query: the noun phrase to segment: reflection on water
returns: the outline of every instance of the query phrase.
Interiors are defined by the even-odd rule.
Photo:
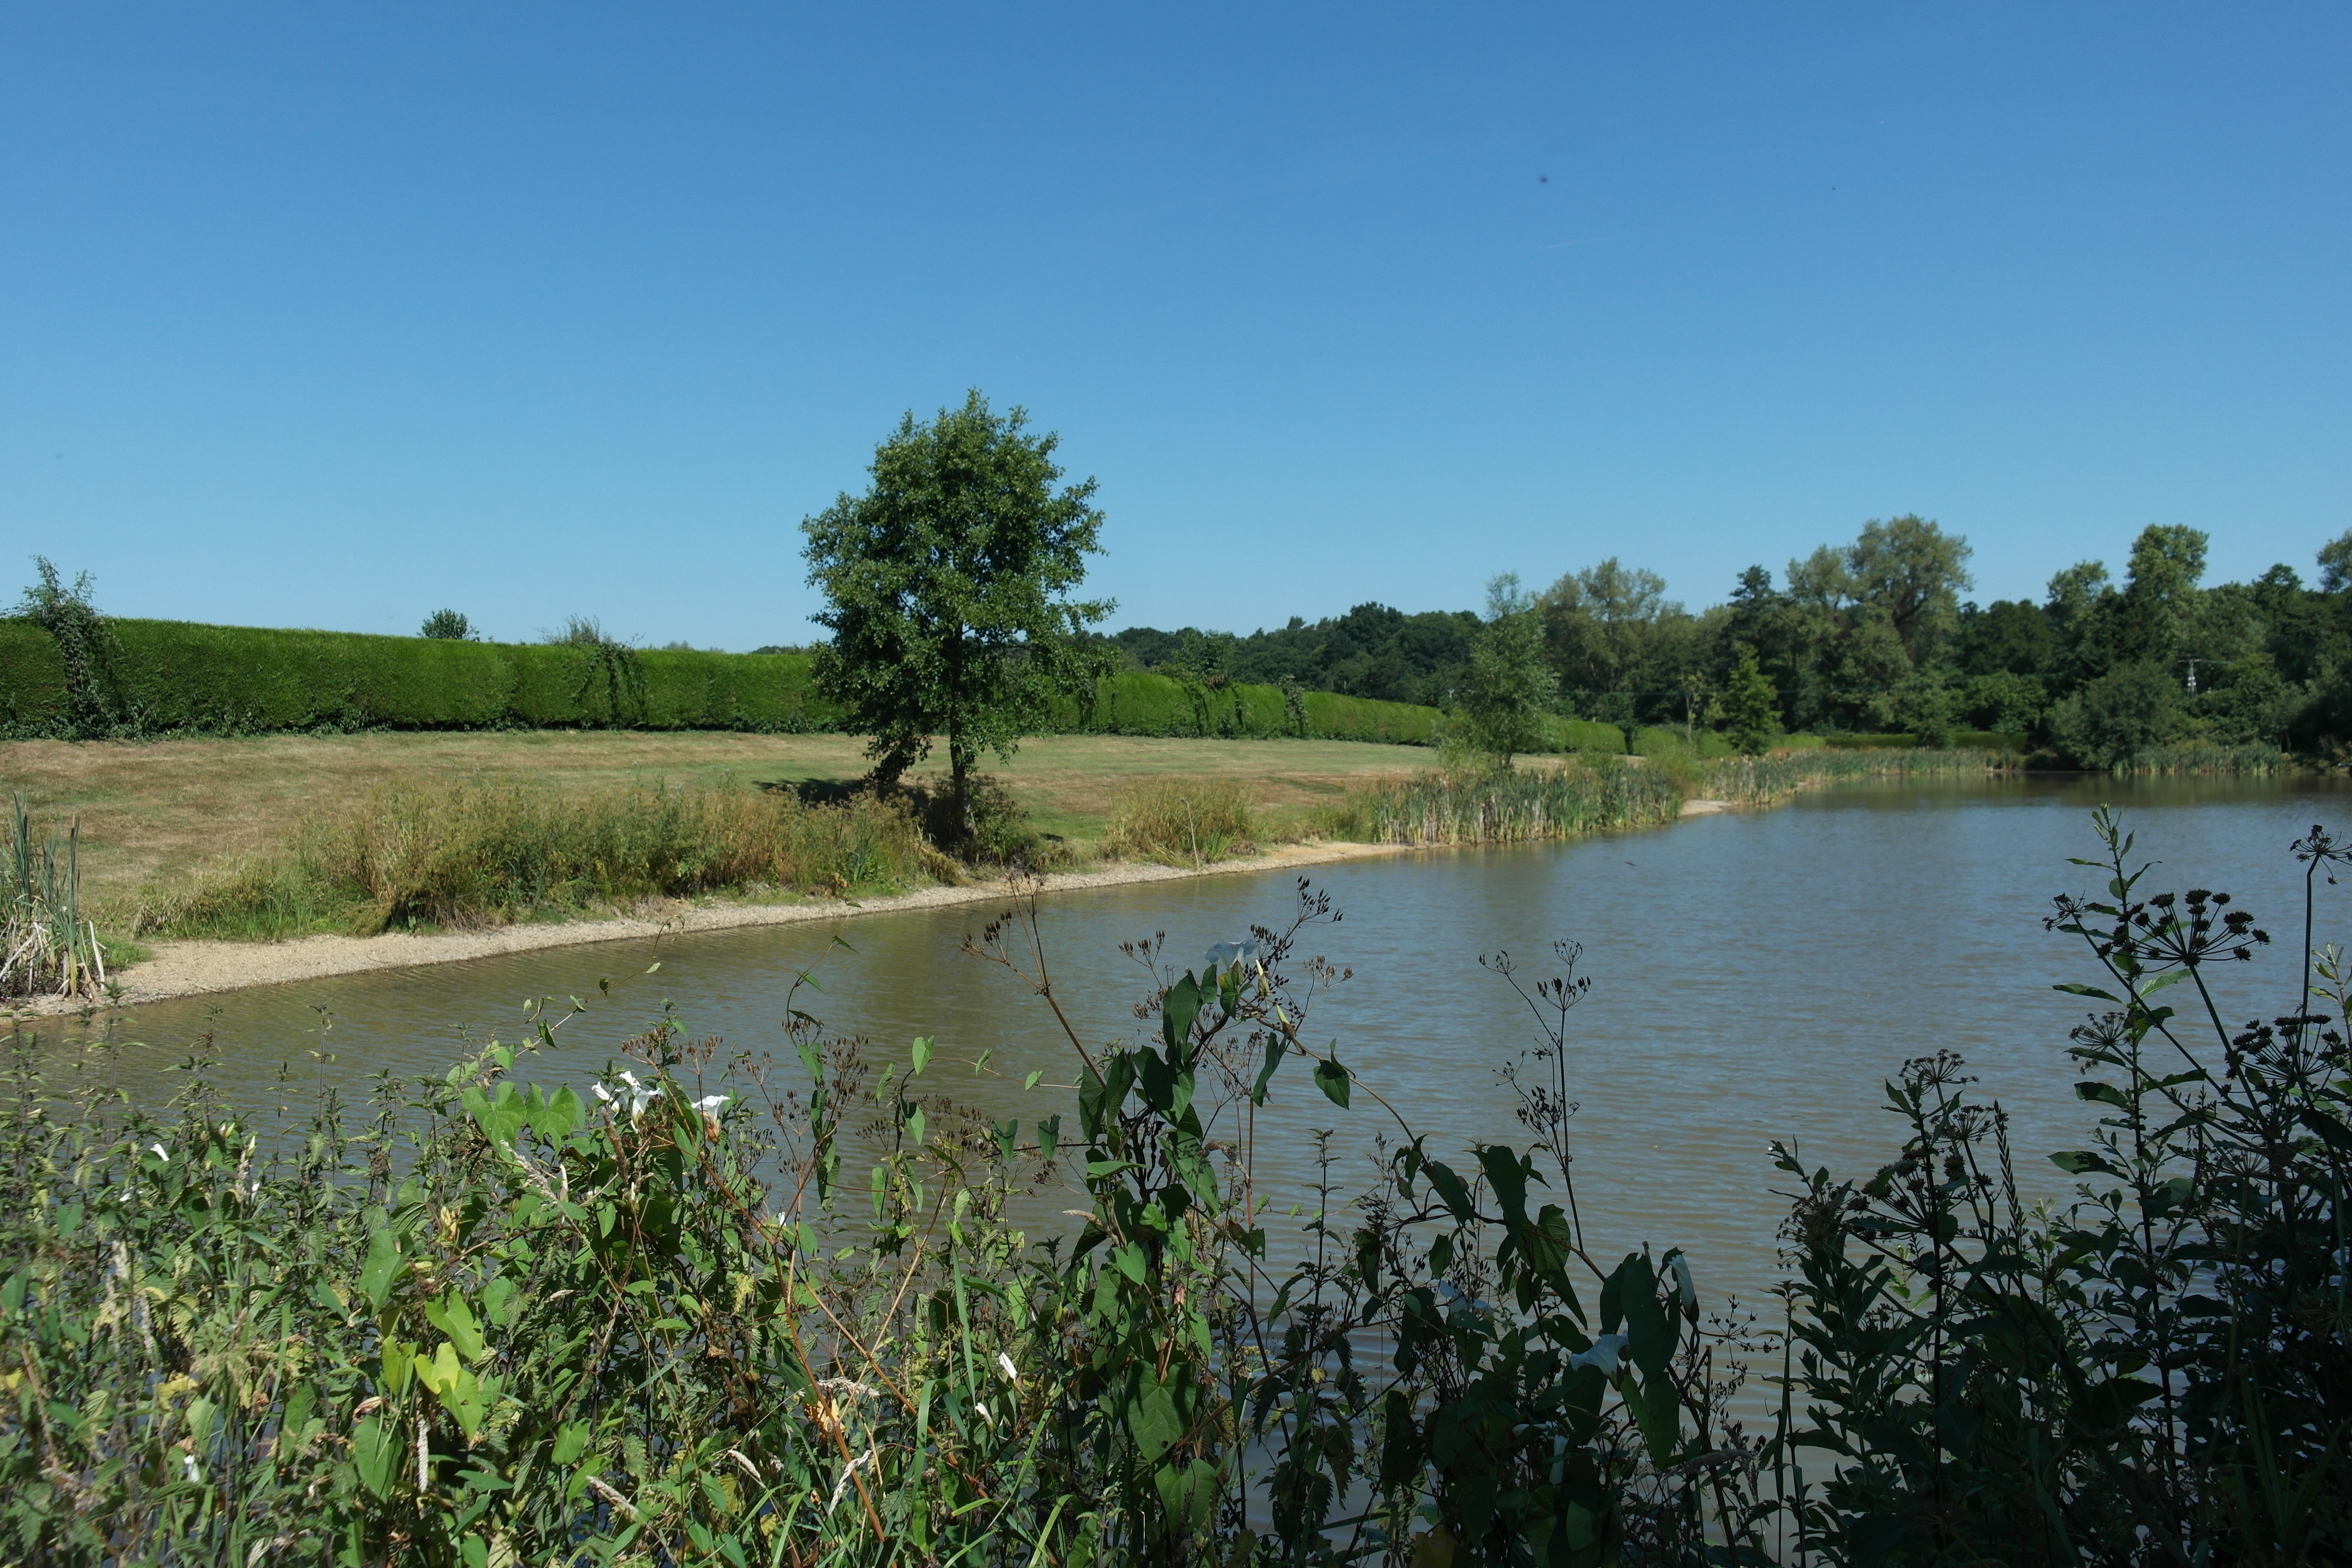
[[[2284,847],[2315,820],[2341,826],[2346,793],[2334,780],[2164,782],[2013,779],[1838,789],[1772,812],[1696,818],[1659,831],[1556,847],[1422,854],[1331,867],[1315,878],[1344,915],[1311,945],[1356,973],[1317,1009],[1312,1030],[1444,1151],[1517,1132],[1495,1068],[1534,1043],[1530,1019],[1476,957],[1508,949],[1533,977],[1556,937],[1580,941],[1595,989],[1573,1016],[1579,1202],[1599,1251],[1680,1243],[1691,1248],[1706,1294],[1755,1297],[1770,1279],[1780,1212],[1767,1141],[1797,1140],[1808,1159],[1849,1171],[1883,1157],[1899,1136],[1879,1087],[1905,1058],[1955,1048],[2014,1114],[2021,1173],[2040,1195],[2062,1196],[2066,1184],[2041,1155],[2082,1142],[2089,1113],[2073,1098],[2063,1038],[2084,1005],[2050,988],[2084,974],[2084,954],[2041,927],[2051,893],[2095,886],[2066,857],[2092,853],[2087,812],[2103,799],[2126,806],[2158,886],[2229,888],[2287,943],[2300,912],[2300,879]],[[442,1069],[471,1037],[520,1038],[525,998],[578,994],[593,1007],[564,1026],[556,1056],[523,1064],[535,1080],[584,1082],[669,1000],[688,1029],[789,1058],[778,1025],[792,976],[820,959],[821,995],[802,1005],[901,1058],[914,1035],[938,1037],[934,1077],[986,1051],[998,1076],[961,1079],[972,1103],[996,1117],[1070,1111],[1066,1094],[1018,1087],[1032,1068],[1067,1084],[1069,1049],[1042,1003],[958,947],[995,911],[984,906],[545,952],[144,1006],[124,1019],[126,1081],[136,1097],[161,1101],[180,1081],[163,1069],[210,1030],[230,1101],[256,1109],[279,1100],[278,1070],[324,1043],[349,1089],[374,1071]],[[1130,1032],[1143,976],[1117,943],[1164,930],[1178,958],[1290,912],[1291,877],[1255,874],[1056,896],[1042,910],[1057,995],[1090,1040]],[[1387,1127],[1375,1109],[1339,1111],[1296,1072],[1260,1120],[1261,1176],[1295,1186],[1311,1177],[1311,1128],[1332,1127],[1358,1152]],[[2280,952],[2225,976],[2225,1005],[2245,1017],[2287,1011],[2293,973]],[[660,973],[597,998],[597,979],[636,974],[658,958]],[[2323,885],[2320,935],[2342,932],[2342,907]],[[826,952],[836,930],[856,951]]]

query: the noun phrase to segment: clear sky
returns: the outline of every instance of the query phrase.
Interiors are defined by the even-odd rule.
[[[740,648],[812,636],[797,522],[850,488],[902,410],[929,414],[974,384],[1062,434],[1067,468],[1100,479],[1112,623],[1254,627],[1377,599],[1409,609],[1474,606],[1498,569],[1538,584],[1611,554],[1660,571],[1693,606],[1724,597],[1738,570],[1851,538],[1865,519],[1916,510],[1971,539],[1980,599],[2031,595],[2068,561],[2121,556],[2150,521],[2210,530],[2216,576],[2297,563],[2352,522],[2352,13],[2329,5],[0,5],[0,588],[30,577],[34,552],[97,574],[100,606],[118,614],[404,632],[444,604],[510,639],[591,613],[625,636]]]

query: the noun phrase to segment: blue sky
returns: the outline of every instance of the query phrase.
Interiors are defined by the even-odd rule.
[[[1611,554],[1655,569],[1693,605],[1721,599],[1742,565],[1784,561],[1902,510],[1934,516],[1974,542],[1979,598],[2030,595],[2071,560],[2114,562],[2150,521],[2209,529],[2219,577],[2309,559],[2352,515],[2352,12],[2335,5],[885,6],[16,5],[0,8],[0,536],[21,580],[35,551],[99,575],[100,605],[119,614],[404,632],[444,604],[510,638],[591,613],[626,636],[740,648],[811,635],[797,521],[850,488],[901,410],[932,411],[974,384],[1062,434],[1067,467],[1100,479],[1113,623],[1253,627],[1377,599],[1410,609],[1475,606],[1496,570],[1539,583]]]

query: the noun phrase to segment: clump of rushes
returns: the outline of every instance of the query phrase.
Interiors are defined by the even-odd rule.
[[[1351,795],[1330,824],[1335,835],[1370,842],[1449,844],[1527,841],[1572,837],[1591,832],[1655,825],[1675,817],[1685,795],[1679,781],[1662,769],[1609,759],[1575,760],[1559,767],[1512,771],[1487,769],[1441,770],[1376,783]]]
[[[1254,853],[1259,826],[1254,804],[1240,783],[1220,778],[1158,778],[1130,785],[1120,797],[1105,848],[1109,854],[1175,866],[1199,867],[1238,855]]]
[[[0,889],[0,995],[98,996],[106,984],[105,965],[96,928],[81,912],[78,873],[79,823],[70,827],[61,850],[53,832],[37,840],[24,796],[15,798],[6,852],[5,889]]]
[[[939,860],[904,806],[863,796],[840,805],[806,805],[789,795],[739,789],[630,785],[578,792],[505,781],[441,786],[386,785],[348,809],[307,819],[284,852],[233,866],[147,901],[135,929],[165,936],[274,937],[319,930],[364,934],[425,925],[484,926],[552,916],[651,898],[761,889],[838,895],[856,887],[888,890],[918,880]]]

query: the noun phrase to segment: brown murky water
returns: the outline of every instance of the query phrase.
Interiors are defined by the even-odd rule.
[[[2090,1118],[2071,1094],[2064,1034],[2084,1005],[2050,987],[2086,974],[2084,953],[2041,927],[2051,893],[2094,885],[2066,857],[2093,852],[2087,813],[2104,799],[2126,807],[2158,885],[2232,889],[2282,939],[2273,957],[2229,973],[2228,1005],[2247,1018],[2288,1009],[2302,884],[2285,846],[2315,821],[2352,828],[2352,795],[2336,780],[2172,782],[2024,779],[1840,788],[1771,812],[1696,818],[1659,831],[1558,847],[1439,853],[1335,867],[1316,880],[1345,915],[1312,945],[1357,973],[1317,1008],[1314,1031],[1444,1151],[1517,1131],[1496,1068],[1534,1042],[1526,1013],[1475,959],[1506,948],[1538,973],[1555,937],[1580,941],[1595,989],[1574,1016],[1580,1201],[1598,1251],[1652,1243],[1688,1247],[1706,1296],[1756,1299],[1775,1276],[1773,1235],[1782,1210],[1766,1142],[1796,1139],[1809,1159],[1850,1171],[1880,1159],[1899,1136],[1880,1086],[1905,1058],[1952,1047],[2015,1114],[2021,1173],[2037,1194],[2062,1196],[2066,1183],[2041,1156],[2081,1142]],[[961,1077],[962,1091],[984,1110],[1032,1120],[1069,1107],[1051,1088],[1019,1089],[1031,1068],[1068,1083],[1068,1049],[1039,1001],[957,948],[988,916],[982,906],[799,927],[560,950],[152,1005],[123,1017],[125,1081],[136,1096],[162,1100],[182,1080],[163,1069],[209,1029],[232,1102],[257,1109],[284,1099],[278,1069],[324,1046],[347,1089],[383,1068],[406,1074],[445,1068],[469,1037],[519,1038],[525,998],[577,994],[595,1003],[525,1075],[583,1087],[667,999],[689,1030],[780,1052],[782,996],[795,971],[823,959],[814,1012],[901,1058],[914,1035],[938,1037],[937,1076],[983,1052],[1004,1077]],[[1181,958],[1292,909],[1291,879],[1265,875],[1059,896],[1042,914],[1059,994],[1090,1039],[1129,1031],[1141,977],[1116,944],[1164,930]],[[1310,1129],[1335,1128],[1340,1182],[1360,1185],[1370,1138],[1390,1126],[1375,1109],[1331,1107],[1300,1072],[1283,1079],[1261,1134],[1261,1173],[1296,1188],[1312,1176]],[[2352,935],[2342,890],[2321,887],[2320,935]],[[597,999],[597,979],[637,974],[658,957],[661,972]],[[835,928],[857,952],[826,952]]]

